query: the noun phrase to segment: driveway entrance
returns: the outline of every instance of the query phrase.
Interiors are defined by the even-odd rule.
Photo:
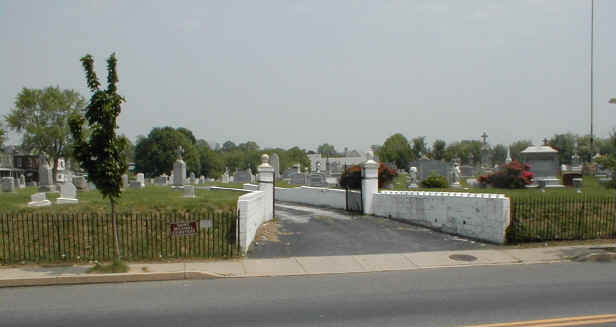
[[[249,258],[263,258],[309,256],[323,256],[412,252],[487,248],[495,246],[433,231],[429,229],[400,222],[380,217],[369,216],[333,209],[327,209],[289,203],[276,203],[276,215],[279,219],[278,223],[270,222],[262,225],[248,254]]]

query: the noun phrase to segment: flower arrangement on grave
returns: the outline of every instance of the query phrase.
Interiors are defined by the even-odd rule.
[[[504,165],[495,173],[480,176],[477,180],[482,186],[491,186],[497,188],[507,188],[509,189],[522,188],[532,183],[535,174],[530,171],[530,165],[516,161],[513,161]]]
[[[357,189],[361,189],[361,165],[354,165],[344,171],[340,177],[339,182],[340,186],[344,188]],[[380,163],[378,173],[378,184],[379,188],[392,182],[395,177],[397,176],[397,172],[383,163]]]

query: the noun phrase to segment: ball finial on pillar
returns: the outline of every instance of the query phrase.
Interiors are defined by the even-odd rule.
[[[263,154],[261,157],[261,163],[264,164],[269,163],[269,156],[267,154]]]

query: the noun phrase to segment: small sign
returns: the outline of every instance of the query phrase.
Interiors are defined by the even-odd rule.
[[[171,236],[185,236],[192,235],[198,233],[199,225],[199,221],[192,221],[194,222],[189,222],[171,223],[170,226],[170,232]]]
[[[199,225],[201,229],[213,228],[212,227],[212,221],[210,220],[200,220],[200,221]]]

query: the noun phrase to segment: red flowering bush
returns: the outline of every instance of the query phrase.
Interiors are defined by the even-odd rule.
[[[516,161],[512,161],[511,163],[503,165],[499,171],[488,175],[482,175],[477,179],[479,183],[485,186],[490,185],[496,188],[507,188],[511,189],[516,188],[523,188],[527,185],[532,184],[534,173],[530,172],[530,165]]]
[[[349,168],[340,176],[339,183],[341,187],[345,188],[347,187],[351,189],[361,189],[361,169],[360,165],[354,165]],[[379,188],[386,184],[392,181],[396,175],[397,177],[397,172],[383,163],[380,163],[378,173],[378,184]]]

